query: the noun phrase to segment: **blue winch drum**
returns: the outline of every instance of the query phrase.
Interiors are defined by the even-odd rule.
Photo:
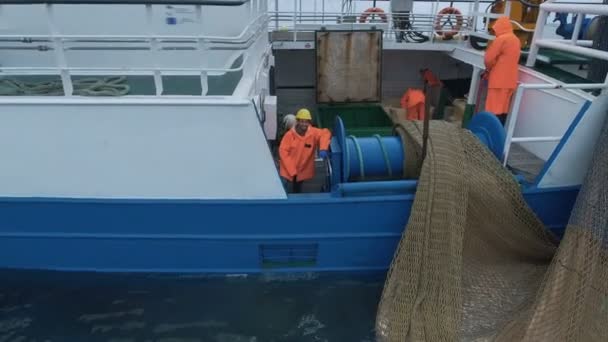
[[[380,137],[378,134],[370,137],[362,137],[346,136],[345,164],[347,179],[352,180],[381,179],[390,179],[401,178],[403,173],[403,167],[404,153],[401,138],[397,136]]]
[[[467,127],[495,156],[498,160],[502,160],[506,137],[506,132],[503,126],[493,113],[486,112],[479,112],[473,116]]]
[[[348,134],[340,117],[336,115],[334,131],[334,135],[342,149],[342,155],[338,159],[342,166],[340,182],[393,180],[402,178],[404,163],[406,157],[401,138],[397,136],[385,136],[375,135],[368,137],[356,137]],[[505,142],[505,129],[495,115],[485,112],[474,115],[467,128],[501,161]]]

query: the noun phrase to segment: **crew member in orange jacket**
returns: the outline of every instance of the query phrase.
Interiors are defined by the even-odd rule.
[[[331,135],[330,131],[326,129],[321,129],[311,126],[312,119],[311,114],[307,109],[300,109],[296,115],[296,126],[286,132],[281,141],[279,149],[280,163],[280,175],[287,181],[292,183],[292,191],[295,193],[301,192],[302,182],[313,178],[315,171],[314,157],[316,149],[319,148],[319,156],[322,158],[327,158]]]
[[[484,110],[494,113],[504,126],[509,109],[511,98],[517,85],[518,75],[518,65],[521,53],[520,48],[520,41],[514,33],[508,17],[502,16],[496,20],[492,28],[494,31],[496,38],[489,46],[486,51],[484,60],[486,69],[485,76],[488,80],[488,91]]]
[[[420,70],[420,73],[423,80],[428,86],[433,87],[441,87],[443,84],[439,79],[430,69],[426,68]]]
[[[424,120],[425,112],[425,94],[419,89],[409,88],[403,95],[400,102],[403,109],[406,109],[406,120]]]

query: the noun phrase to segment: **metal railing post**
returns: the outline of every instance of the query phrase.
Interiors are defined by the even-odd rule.
[[[200,26],[200,32],[201,38],[198,39],[198,49],[201,55],[199,57],[201,65],[200,81],[201,87],[201,96],[205,96],[208,91],[208,72],[206,71],[208,58],[207,53],[208,51],[206,42],[204,38],[202,38],[204,32],[203,28],[202,9],[202,5],[196,5],[196,16]]]
[[[62,38],[58,36],[59,32],[55,24],[54,13],[54,8],[52,4],[46,4],[47,22],[53,44],[54,53],[59,70],[63,89],[65,96],[73,96],[73,85],[65,54],[65,51]]]
[[[585,15],[586,14],[581,13],[577,15],[577,17],[573,31],[573,33],[571,39],[573,45],[576,45],[578,40],[578,36],[579,36],[582,25]]]
[[[473,71],[469,90],[468,94],[467,103],[469,105],[474,105],[476,102],[479,95],[478,89],[482,71],[482,69],[478,67],[474,66],[473,67]]]
[[[544,91],[542,90],[555,89],[565,89],[563,90],[577,89],[581,90],[586,89],[601,89],[605,92],[608,87],[608,74],[605,83],[597,84],[588,84],[584,83],[574,84],[519,84],[515,94],[515,97],[509,114],[506,123],[506,135],[505,144],[503,152],[503,165],[506,166],[507,164],[510,148],[513,142],[556,142],[561,140],[562,136],[546,136],[536,137],[532,136],[526,137],[513,137],[515,128],[520,112],[524,91],[530,89]]]
[[[278,30],[279,28],[279,0],[275,0],[275,29]]]
[[[325,4],[326,0],[322,0],[322,23],[325,23]]]
[[[159,44],[158,39],[154,36],[153,19],[153,10],[152,5],[146,3],[146,18],[148,29],[148,34],[150,41],[150,48],[152,53],[152,57],[154,62],[154,70],[153,74],[156,91],[156,95],[159,96],[163,94],[164,90],[162,76],[162,74],[159,68],[158,49]]]
[[[477,14],[479,11],[479,0],[475,0],[473,14],[474,12],[473,20],[474,22],[473,27],[473,31],[476,32],[477,30],[478,14]]]
[[[529,51],[529,54],[526,62],[526,66],[531,67],[535,65],[536,58],[538,54],[539,48],[537,41],[542,38],[543,33],[545,24],[548,17],[549,12],[544,9],[542,5],[539,9],[539,13],[536,24],[535,29]]]
[[[296,30],[297,22],[297,12],[298,0],[294,0],[294,4],[293,21],[293,41],[296,42],[297,40],[297,28]]]
[[[520,84],[516,91],[515,96],[512,107],[511,112],[507,117],[506,126],[506,137],[505,144],[503,152],[503,166],[506,166],[511,145],[516,122],[518,117],[523,96],[524,89]]]

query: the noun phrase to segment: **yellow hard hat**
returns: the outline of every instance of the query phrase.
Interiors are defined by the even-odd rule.
[[[312,120],[312,117],[310,111],[307,109],[303,108],[298,111],[296,115],[296,119],[301,120]]]

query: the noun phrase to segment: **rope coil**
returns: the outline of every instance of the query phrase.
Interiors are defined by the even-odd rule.
[[[122,96],[127,95],[130,91],[130,87],[126,82],[126,76],[112,76],[103,78],[84,78],[73,82],[73,94],[84,96]],[[63,85],[62,80],[41,82],[25,82],[7,78],[0,79],[0,96],[64,96]]]

